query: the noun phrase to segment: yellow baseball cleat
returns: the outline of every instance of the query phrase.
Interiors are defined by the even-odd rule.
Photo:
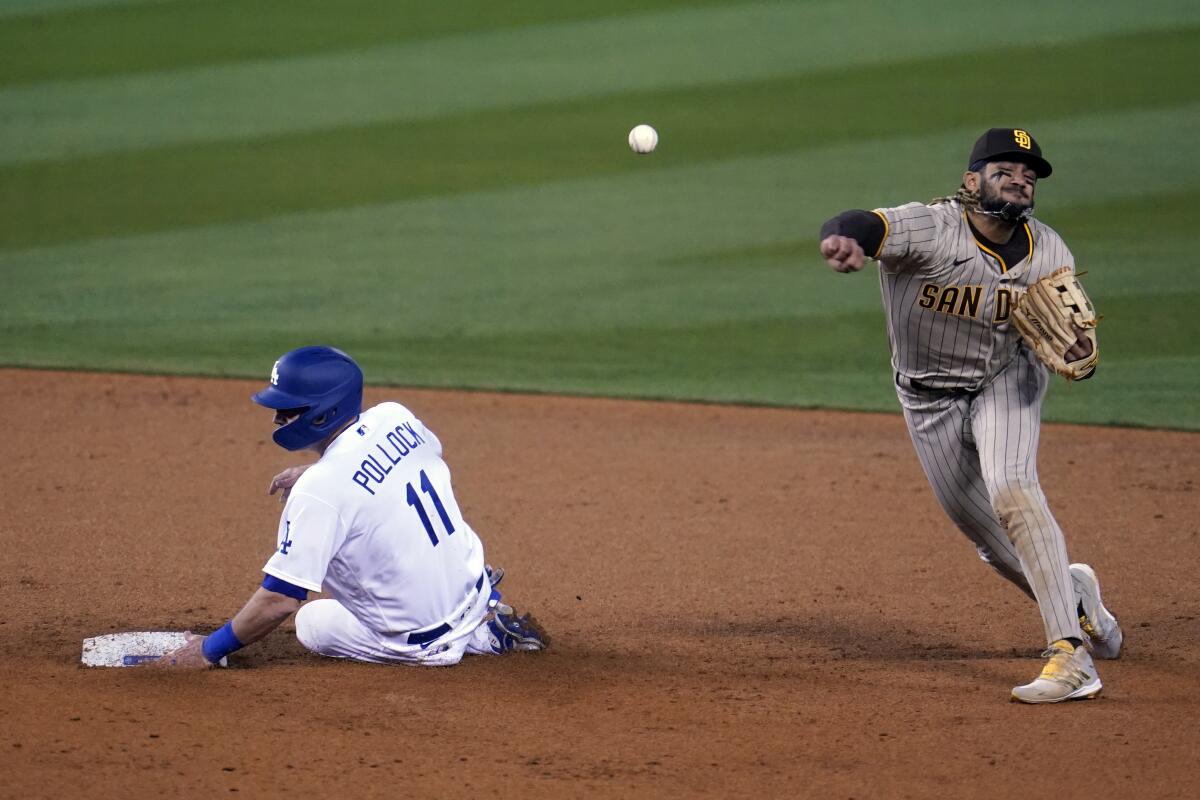
[[[1076,647],[1066,640],[1057,640],[1042,655],[1049,659],[1038,678],[1028,684],[1015,687],[1012,691],[1012,699],[1026,703],[1055,703],[1069,700],[1088,699],[1097,696],[1103,688],[1089,652],[1085,646]]]

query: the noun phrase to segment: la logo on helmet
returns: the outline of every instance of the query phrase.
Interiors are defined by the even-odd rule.
[[[277,360],[274,364],[271,372],[270,381],[271,385],[277,386],[279,381],[279,370],[278,372],[279,361]]]

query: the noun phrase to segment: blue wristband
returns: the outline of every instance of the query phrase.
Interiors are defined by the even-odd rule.
[[[211,663],[217,663],[227,655],[240,649],[244,646],[234,633],[232,627],[232,620],[217,631],[205,638],[202,648],[204,657]]]

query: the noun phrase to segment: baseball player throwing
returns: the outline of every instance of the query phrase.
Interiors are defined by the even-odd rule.
[[[549,640],[528,615],[519,618],[494,587],[503,573],[485,566],[483,544],[460,513],[438,438],[402,404],[388,402],[362,411],[363,374],[351,357],[330,347],[305,347],[287,353],[276,362],[268,386],[253,396],[253,401],[275,411],[275,442],[289,450],[313,450],[320,458],[306,469],[287,470],[272,481],[271,492],[283,487],[286,499],[278,530],[277,548],[264,567],[265,580],[235,617],[210,637],[190,637],[187,644],[152,664],[161,668],[208,668],[228,654],[262,638],[295,612],[297,637],[304,646],[320,655],[364,661],[438,666],[455,664],[466,654],[498,654],[514,650],[541,650]],[[329,597],[304,604],[309,592],[323,592]]]
[[[1058,234],[1032,217],[1036,185],[1053,171],[1033,137],[1023,129],[995,128],[982,135],[973,147],[960,189],[952,197],[872,211],[850,210],[827,221],[821,231],[820,252],[832,268],[843,273],[861,269],[868,254],[878,261],[896,389],[922,467],[943,510],[975,545],[982,559],[1038,603],[1048,644],[1046,664],[1035,681],[1012,689],[1013,699],[1032,704],[1096,697],[1102,686],[1091,657],[1117,658],[1124,638],[1116,618],[1103,606],[1095,573],[1087,564],[1069,564],[1063,532],[1051,513],[1035,472],[1041,407],[1049,379],[1048,366],[1074,381],[1092,376],[1098,359],[1094,310],[1074,276],[1074,258]]]

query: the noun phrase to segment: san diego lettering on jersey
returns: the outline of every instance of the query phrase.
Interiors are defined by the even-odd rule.
[[[955,285],[943,286],[926,281],[920,288],[918,303],[920,307],[940,313],[977,319],[980,311],[982,294],[985,287],[981,285]],[[1006,288],[998,288],[995,292],[995,301],[992,322],[997,323],[1005,322],[1009,319],[1014,296],[1019,292]]]
[[[376,444],[374,452],[367,455],[352,476],[352,480],[370,494],[375,496],[375,492],[369,484],[381,484],[401,460],[416,448],[425,443],[424,439],[415,431],[411,423],[403,423],[387,433],[384,441]],[[369,431],[366,425],[360,425],[355,430],[359,436],[366,436]]]
[[[979,285],[952,286],[942,286],[932,283],[924,283],[921,288],[918,303],[921,307],[943,313],[974,318],[978,315],[983,286]]]

